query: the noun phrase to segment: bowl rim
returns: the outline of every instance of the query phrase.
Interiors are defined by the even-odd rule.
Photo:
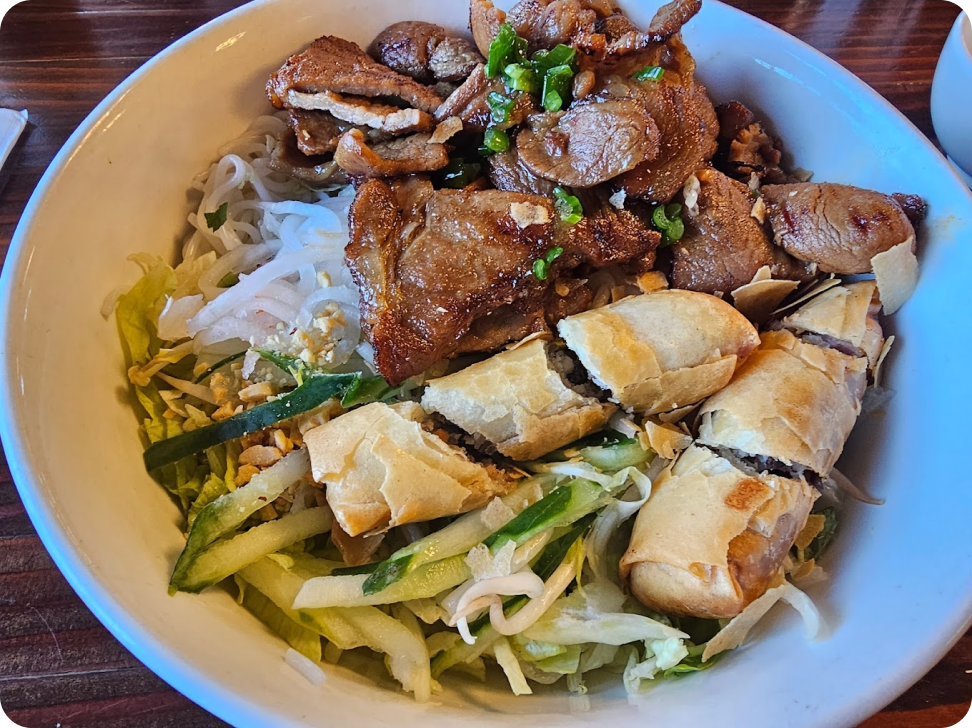
[[[167,644],[153,636],[133,614],[122,608],[109,589],[100,582],[83,556],[60,527],[57,512],[45,496],[17,424],[20,410],[15,348],[10,338],[16,281],[30,264],[29,240],[33,224],[55,179],[99,123],[149,72],[216,28],[231,21],[239,21],[263,7],[282,0],[254,0],[210,20],[163,49],[131,73],[88,114],[51,161],[31,195],[12,236],[0,277],[0,435],[14,484],[37,534],[61,573],[92,613],[138,660],[176,690],[211,713],[233,725],[249,725],[255,720],[271,724],[278,717],[258,704],[212,680],[209,675],[173,652]],[[827,726],[852,725],[864,714],[875,714],[910,687],[935,666],[972,625],[972,589],[948,623],[940,626],[941,640],[930,642],[923,652],[900,662],[870,688],[825,717]],[[852,72],[806,42],[761,19],[718,0],[704,0],[726,12],[737,15],[808,53],[829,73],[839,74],[853,92],[864,96],[880,110],[907,126],[940,164],[940,170],[972,200],[972,193],[935,145],[897,108]]]

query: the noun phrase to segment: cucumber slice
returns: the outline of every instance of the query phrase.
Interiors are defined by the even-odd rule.
[[[368,577],[363,575],[326,576],[308,579],[292,606],[296,609],[363,606],[388,604],[410,600],[433,597],[443,591],[457,586],[470,578],[471,573],[463,555],[458,555],[422,566],[379,592],[366,595],[363,586]]]
[[[371,575],[364,583],[362,588],[365,595],[376,594],[402,578],[423,564],[465,553],[489,536],[493,529],[482,520],[482,508],[462,516],[444,528],[401,549],[384,562],[366,567],[371,569]],[[522,510],[525,502],[531,501],[538,484],[543,494],[554,487],[559,480],[557,476],[544,475],[526,479],[515,490],[500,499],[515,512]],[[348,574],[343,569],[340,574]]]
[[[273,401],[269,401],[220,422],[153,443],[142,455],[146,469],[151,471],[222,443],[265,428],[309,411],[331,399],[343,397],[347,390],[354,385],[360,375],[356,374],[317,374],[310,376],[297,388]]]
[[[175,566],[171,582],[178,583],[183,580],[184,574],[199,553],[216,540],[234,531],[255,512],[281,495],[286,489],[310,472],[310,459],[306,449],[293,451],[269,468],[256,475],[245,485],[220,497],[200,510],[191,526],[186,545]]]
[[[328,508],[314,508],[286,515],[255,527],[230,539],[213,544],[197,555],[170,583],[170,588],[182,591],[197,593],[229,576],[266,555],[280,550],[300,541],[329,531],[333,523],[333,516]]]

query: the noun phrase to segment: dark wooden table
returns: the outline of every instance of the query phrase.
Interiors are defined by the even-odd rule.
[[[92,616],[51,562],[25,514],[5,464],[0,461],[0,703],[9,718],[26,727],[154,728],[215,726],[224,724],[171,689],[127,652]],[[30,110],[31,133],[0,179],[0,244],[4,253],[29,195],[61,144],[97,103],[128,74],[161,49],[208,20],[240,4],[232,0],[30,0],[14,7],[0,25],[0,107]],[[959,9],[942,0],[734,0],[738,6],[782,28],[828,54],[875,87],[933,139],[928,97],[937,56]],[[921,681],[882,712],[863,724],[867,728],[942,728],[955,724],[969,711],[972,694],[972,638],[971,632]]]

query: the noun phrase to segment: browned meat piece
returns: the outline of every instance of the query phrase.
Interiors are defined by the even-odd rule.
[[[485,75],[484,66],[480,64],[470,75],[468,79],[442,104],[436,113],[436,118],[439,122],[456,115],[462,120],[465,130],[483,133],[491,123],[491,113],[487,100],[490,91],[507,95],[504,84],[501,78],[488,79]],[[502,129],[510,128],[523,122],[530,114],[535,113],[538,109],[535,99],[531,94],[515,92],[515,102],[506,122],[496,126]]]
[[[762,188],[776,242],[797,259],[817,263],[821,271],[840,274],[857,274],[871,271],[871,258],[915,236],[914,227],[899,203],[891,197],[877,192],[833,183],[804,183],[785,185],[767,185]]]
[[[429,67],[430,60],[436,48],[447,36],[447,31],[441,26],[431,23],[419,21],[403,21],[387,27],[377,35],[368,48],[368,52],[374,59],[395,71],[424,84],[429,84],[436,80]]]
[[[751,216],[753,201],[746,186],[710,168],[696,173],[700,182],[699,215],[694,218],[684,215],[686,234],[675,247],[672,280],[673,287],[712,294],[730,292],[750,282],[761,267],[771,266],[774,277],[804,279],[807,273],[782,251],[774,246],[762,225]]]
[[[416,131],[429,131],[435,124],[434,118],[429,113],[413,108],[401,108],[359,98],[343,96],[333,92],[327,91],[311,94],[291,91],[288,96],[288,107],[292,109],[317,110],[325,111],[354,126],[369,127],[392,135]]]
[[[584,218],[571,228],[573,248],[584,262],[596,268],[623,263],[634,272],[645,272],[654,268],[655,252],[662,238],[638,213],[637,202],[629,203],[625,209],[618,209],[608,202],[608,191],[602,187],[590,190],[577,190],[576,193],[584,210]]]
[[[459,340],[456,351],[457,355],[461,354],[494,351],[511,342],[518,341],[531,334],[550,331],[545,319],[542,296],[533,296],[529,299],[502,306],[473,321],[468,332]]]
[[[916,229],[921,224],[925,217],[927,209],[927,205],[921,197],[914,195],[909,195],[901,193],[895,193],[890,196],[903,210],[912,224]]]
[[[752,111],[738,101],[731,101],[716,107],[716,111],[720,127],[720,131],[718,139],[720,143],[730,143],[745,129],[757,121]]]
[[[717,149],[718,120],[705,88],[691,77],[682,82],[677,75],[667,73],[659,81],[640,83],[640,96],[660,129],[661,151],[657,157],[622,175],[615,184],[626,191],[628,196],[658,202],[667,202],[680,190],[690,175],[708,163]]]
[[[477,48],[485,58],[488,54],[490,44],[497,34],[500,27],[506,20],[506,13],[494,6],[492,0],[470,0],[470,29]]]
[[[457,354],[494,351],[507,344],[521,340],[529,335],[540,332],[551,332],[561,319],[588,309],[594,297],[593,291],[583,280],[561,277],[547,291],[545,297],[535,296],[506,305],[474,321],[469,331],[459,342]]]
[[[587,50],[603,50],[605,39],[594,30],[599,17],[598,12],[584,0],[521,0],[510,10],[507,19],[521,37],[527,39],[530,53],[540,49],[548,49],[560,44],[574,45]]]
[[[270,158],[269,165],[272,169],[315,186],[345,185],[349,180],[345,173],[329,155],[321,155],[307,156],[299,150],[293,131],[287,130],[281,137]]]
[[[477,66],[485,61],[472,42],[464,38],[448,37],[436,47],[435,51],[430,59],[429,67],[435,79],[441,82],[463,82]]]
[[[616,41],[623,36],[629,33],[638,33],[638,28],[634,24],[627,16],[620,12],[616,12],[608,16],[600,19],[595,23],[595,31],[604,35],[609,48]]]
[[[716,107],[720,130],[718,141],[719,149],[713,165],[728,175],[742,181],[748,181],[753,173],[766,184],[783,184],[796,180],[782,168],[782,145],[780,141],[770,136],[747,107],[735,100]]]
[[[673,0],[658,10],[646,31],[641,32],[634,28],[628,29],[610,41],[606,49],[608,56],[618,56],[642,50],[653,45],[664,43],[680,32],[681,28],[701,10],[702,0]],[[615,21],[611,32],[616,33],[624,27],[619,21]]]
[[[449,163],[448,151],[444,144],[431,142],[431,134],[417,134],[378,143],[371,146],[363,133],[355,128],[341,136],[334,154],[334,161],[352,177],[394,177],[417,173],[434,171],[444,167]]]
[[[335,117],[328,112],[320,111],[290,110],[289,115],[290,125],[295,134],[298,147],[305,155],[317,155],[331,153],[336,149],[339,137],[348,130],[356,127]],[[364,127],[360,129],[370,143],[380,142],[390,138],[386,133]]]
[[[390,97],[399,99],[411,106],[432,114],[443,101],[432,89],[373,60],[354,43],[332,36],[322,36],[304,51],[289,58],[281,68],[273,74],[267,84],[267,93],[274,106],[280,108],[299,106],[292,103],[291,96],[294,92],[313,95],[326,91],[341,94],[370,97]]]
[[[360,187],[350,213],[351,240],[346,251],[348,263],[361,292],[363,326],[375,351],[375,362],[382,375],[393,385],[427,369],[432,363],[453,354],[474,320],[521,298],[527,298],[550,285],[532,277],[532,263],[554,245],[556,223],[552,203],[544,198],[494,190],[476,191],[433,190],[430,182],[415,177],[390,183],[373,179]],[[514,218],[524,211],[515,205],[541,209],[548,222],[521,227]]]
[[[541,195],[547,197],[552,197],[556,183],[536,176],[520,161],[516,144],[511,144],[507,151],[491,155],[488,159],[488,174],[493,186],[499,190]]]
[[[450,37],[445,29],[438,25],[419,21],[406,21],[390,25],[376,37],[369,48],[370,55],[393,70],[410,77],[424,84],[430,84],[439,81],[460,81],[466,78],[478,63],[482,63],[483,59],[471,42],[461,38]]]
[[[534,174],[570,187],[589,188],[604,182],[632,169],[644,161],[656,158],[659,151],[659,129],[643,104],[638,99],[613,99],[609,98],[575,103],[564,113],[534,115],[529,119],[530,127],[522,129],[517,137],[517,149],[521,160]]]

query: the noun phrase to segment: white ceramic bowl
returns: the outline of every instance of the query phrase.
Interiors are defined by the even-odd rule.
[[[165,680],[197,702],[237,726],[368,726],[573,725],[593,721],[612,726],[675,725],[845,726],[854,724],[890,701],[928,670],[968,625],[972,614],[970,470],[967,465],[970,343],[968,270],[972,270],[972,198],[945,161],[906,120],[859,80],[805,45],[735,9],[710,1],[684,33],[715,99],[740,98],[768,115],[801,166],[815,171],[816,178],[923,195],[931,204],[922,239],[922,286],[892,323],[900,339],[887,372],[897,395],[884,414],[862,420],[841,464],[848,476],[888,501],[886,507],[848,507],[840,537],[825,563],[833,579],[811,591],[832,626],[829,640],[807,644],[796,618],[782,610],[758,630],[752,644],[705,673],[661,686],[630,704],[614,680],[594,686],[587,715],[559,689],[526,698],[452,679],[440,705],[418,706],[392,686],[378,662],[368,663],[369,677],[336,667],[322,689],[313,689],[281,660],[285,646],[217,589],[200,596],[166,594],[168,572],[182,544],[177,508],[143,470],[115,329],[98,314],[105,293],[136,275],[125,256],[140,249],[173,256],[188,208],[186,185],[220,147],[268,107],[261,88],[271,69],[315,37],[328,32],[365,42],[389,22],[409,18],[435,20],[457,28],[465,25],[466,3],[429,0],[260,0],[206,26],[159,55],[106,99],[71,138],[40,184],[15,235],[2,275],[0,429],[11,468],[31,518],[59,567],[92,610],[123,643]],[[635,19],[645,24],[655,7],[628,1]]]
[[[972,21],[967,13],[963,12],[957,18],[943,48],[936,70],[933,82],[931,104],[932,119],[936,133],[949,158],[957,167],[968,183],[972,185],[972,116],[972,96],[968,93],[972,85]]]

